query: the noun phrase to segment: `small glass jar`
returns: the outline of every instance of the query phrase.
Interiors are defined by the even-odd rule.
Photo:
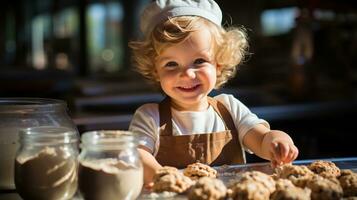
[[[128,131],[93,131],[84,133],[81,138],[81,148],[82,150],[78,158],[79,162],[79,172],[78,176],[79,186],[79,191],[84,199],[99,200],[111,200],[122,199],[129,200],[136,199],[139,195],[141,191],[143,183],[143,166],[138,151],[137,152],[138,139],[134,134]]]
[[[15,155],[19,145],[18,135],[20,130],[33,127],[49,126],[54,127],[65,127],[78,134],[77,128],[67,112],[67,103],[61,100],[38,98],[0,98],[0,173],[0,191],[5,190],[11,190],[15,189],[14,178],[14,165]]]
[[[78,162],[77,158],[79,153],[78,146],[78,136],[77,132],[65,127],[49,127],[43,126],[41,127],[28,128],[21,131],[19,135],[20,146],[17,152],[15,162],[15,182],[16,190],[23,199],[50,200],[62,200],[71,199],[77,191],[78,169]]]

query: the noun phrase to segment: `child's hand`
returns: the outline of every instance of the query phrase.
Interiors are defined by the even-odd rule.
[[[276,131],[273,130],[267,133],[271,135],[266,138],[269,145],[269,147],[270,159],[273,167],[275,167],[286,163],[290,163],[296,159],[298,155],[298,150],[296,146],[294,144],[291,138],[285,133],[281,131]]]
[[[151,191],[154,185],[154,182],[149,182],[151,183],[144,184],[144,189],[149,190],[147,191]]]

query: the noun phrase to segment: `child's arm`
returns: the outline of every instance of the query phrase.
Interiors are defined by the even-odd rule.
[[[284,132],[276,130],[271,130],[261,124],[259,124],[247,132],[243,139],[243,144],[249,149],[254,152],[258,156],[271,161],[274,166],[286,163],[289,163],[296,159],[298,155],[298,150],[289,135]]]
[[[162,167],[156,160],[155,158],[146,147],[142,146],[139,147],[138,150],[142,160],[144,171],[144,185],[148,186],[148,187],[152,184],[153,178],[154,175],[156,170]]]

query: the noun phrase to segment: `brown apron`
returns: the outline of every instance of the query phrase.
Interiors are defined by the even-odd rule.
[[[198,161],[212,166],[216,166],[226,164],[245,164],[245,156],[238,138],[238,134],[235,127],[233,120],[229,112],[223,104],[216,100],[208,96],[208,102],[223,120],[225,124],[226,129],[225,131],[201,134],[187,135],[173,136],[172,131],[172,122],[170,98],[166,98],[159,104],[160,124],[160,146],[156,158],[159,163],[164,166],[173,166],[179,168],[184,168],[188,165]]]

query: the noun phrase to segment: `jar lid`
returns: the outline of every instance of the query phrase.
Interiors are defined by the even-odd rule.
[[[20,142],[31,142],[31,145],[51,145],[62,144],[73,143],[78,142],[79,137],[76,129],[67,127],[42,126],[38,126],[40,127],[33,127],[20,130],[19,138]]]
[[[89,131],[82,134],[81,139],[81,148],[83,148],[90,147],[88,148],[97,147],[109,149],[119,149],[129,147],[135,147],[139,145],[139,141],[137,135],[134,133],[129,131],[123,130],[100,130],[96,131]]]
[[[0,112],[5,112],[5,113],[9,112],[14,113],[24,113],[40,111],[51,111],[55,110],[59,108],[61,109],[66,108],[67,105],[65,101],[56,99],[38,98],[0,98]]]

